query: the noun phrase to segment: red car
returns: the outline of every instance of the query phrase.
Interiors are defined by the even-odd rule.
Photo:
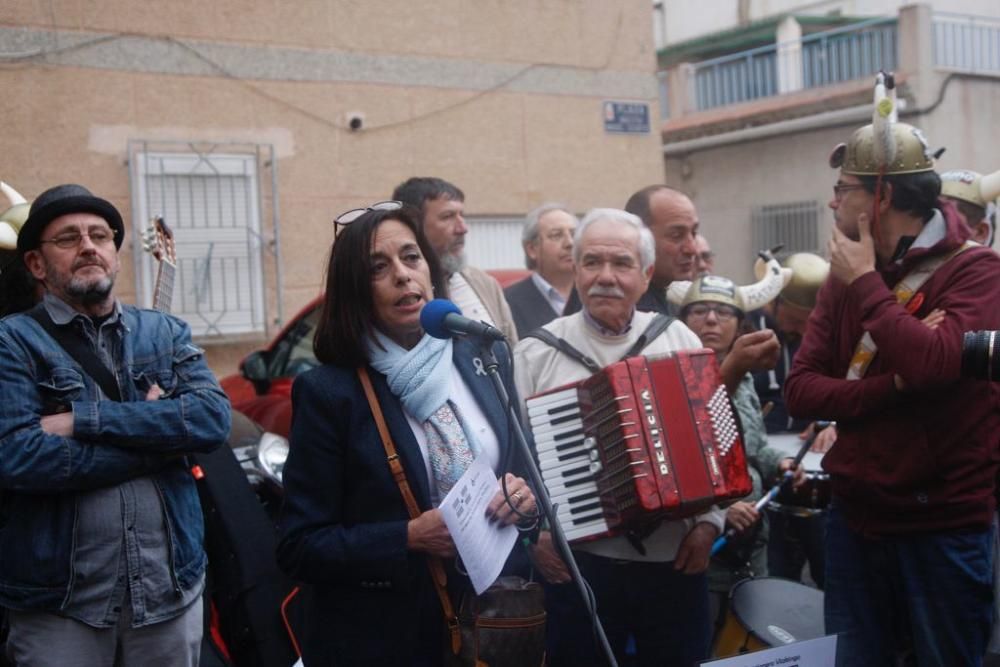
[[[313,353],[313,336],[319,320],[322,296],[318,296],[301,310],[265,349],[251,353],[240,363],[240,373],[224,377],[221,381],[222,387],[231,400],[233,407],[260,425],[265,431],[287,437],[290,429],[291,411],[290,392],[295,376],[319,364]],[[505,287],[529,275],[525,269],[487,271]]]

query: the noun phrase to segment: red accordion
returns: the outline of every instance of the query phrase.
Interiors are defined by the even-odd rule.
[[[533,396],[525,401],[542,476],[568,541],[580,541],[620,534],[659,518],[677,519],[698,514],[716,503],[746,496],[753,487],[748,473],[741,426],[720,377],[714,352],[698,349],[665,356],[635,357],[610,365],[587,379]]]

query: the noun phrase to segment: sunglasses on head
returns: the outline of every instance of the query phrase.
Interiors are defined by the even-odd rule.
[[[351,209],[339,215],[333,221],[336,234],[337,227],[347,226],[368,212],[373,211],[391,211],[400,209],[403,205],[400,201],[387,200],[375,203],[367,207]]]

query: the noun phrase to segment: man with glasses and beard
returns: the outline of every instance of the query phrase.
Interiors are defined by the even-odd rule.
[[[963,332],[1000,329],[1000,256],[968,240],[971,233],[952,203],[940,198],[941,181],[921,130],[892,118],[892,98],[878,96],[873,123],[855,131],[848,142],[835,148],[829,164],[839,172],[830,204],[836,224],[829,245],[831,266],[786,384],[785,400],[792,415],[837,421],[837,441],[822,461],[830,476],[833,499],[826,516],[825,631],[838,634],[838,664],[861,667],[888,664],[981,665],[993,616],[992,527],[1000,419],[997,384],[962,375]]]
[[[43,301],[29,310],[0,321],[0,483],[4,490],[4,519],[0,524],[0,605],[11,611],[7,655],[18,665],[69,666],[129,664],[197,666],[202,634],[202,595],[205,567],[202,515],[195,483],[183,455],[210,451],[228,438],[231,408],[184,323],[168,315],[121,304],[113,295],[125,225],[114,206],[78,185],[60,185],[37,197],[17,239],[17,249],[33,278],[45,287]]]
[[[469,228],[465,218],[464,193],[455,185],[437,177],[413,177],[396,187],[392,198],[419,211],[418,219],[448,278],[448,291],[452,300],[461,310],[464,316],[475,321],[483,321],[499,329],[513,346],[518,340],[517,331],[511,311],[498,282],[482,270],[467,265],[465,253],[465,238]]]

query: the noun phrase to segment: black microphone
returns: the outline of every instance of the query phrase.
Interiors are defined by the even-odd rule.
[[[434,299],[426,304],[420,313],[420,322],[425,331],[434,338],[447,339],[459,336],[472,336],[495,341],[505,340],[504,334],[494,327],[483,322],[478,322],[465,317],[461,314],[461,310],[451,301],[444,299]]]

